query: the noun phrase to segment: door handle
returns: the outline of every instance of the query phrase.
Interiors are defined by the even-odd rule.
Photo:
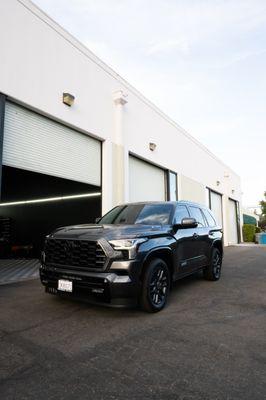
[[[196,239],[200,236],[196,233],[193,234],[193,239]]]

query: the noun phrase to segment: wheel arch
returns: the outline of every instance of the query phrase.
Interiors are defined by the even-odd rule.
[[[169,269],[170,273],[171,281],[173,280],[174,269],[174,265],[172,251],[169,247],[160,247],[152,250],[147,254],[143,262],[143,265],[140,276],[141,281],[142,281],[144,274],[146,270],[147,266],[152,259],[154,259],[158,258],[163,260],[167,265]]]
[[[223,245],[221,241],[217,240],[215,241],[214,242],[212,246],[212,248],[217,248],[220,252],[223,257]]]

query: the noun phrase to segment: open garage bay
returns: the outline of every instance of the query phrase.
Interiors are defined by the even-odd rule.
[[[3,166],[2,175],[2,201],[0,204],[0,248],[1,258],[27,258],[31,257],[39,258],[45,236],[55,229],[61,226],[71,225],[94,222],[95,218],[101,216],[101,188],[96,186],[48,175],[11,167]]]

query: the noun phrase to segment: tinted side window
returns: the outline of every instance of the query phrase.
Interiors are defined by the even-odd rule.
[[[216,224],[216,222],[208,210],[203,210],[203,212],[207,220],[209,226],[215,226]]]
[[[206,224],[202,213],[200,209],[197,207],[190,206],[189,208],[190,212],[192,218],[195,218],[198,223],[199,223],[199,227],[206,226]]]
[[[188,218],[189,216],[188,211],[186,207],[187,206],[179,205],[181,206],[177,206],[175,212],[174,219],[173,223],[176,224],[180,224],[183,218]]]

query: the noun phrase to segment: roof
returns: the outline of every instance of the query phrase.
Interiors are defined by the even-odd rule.
[[[203,208],[208,208],[206,205],[190,201],[184,200],[179,200],[177,201],[148,201],[132,202],[121,204],[119,205],[122,206],[133,205],[137,205],[156,204],[162,204],[160,205],[166,204],[170,204],[174,205],[181,204],[195,206]]]

